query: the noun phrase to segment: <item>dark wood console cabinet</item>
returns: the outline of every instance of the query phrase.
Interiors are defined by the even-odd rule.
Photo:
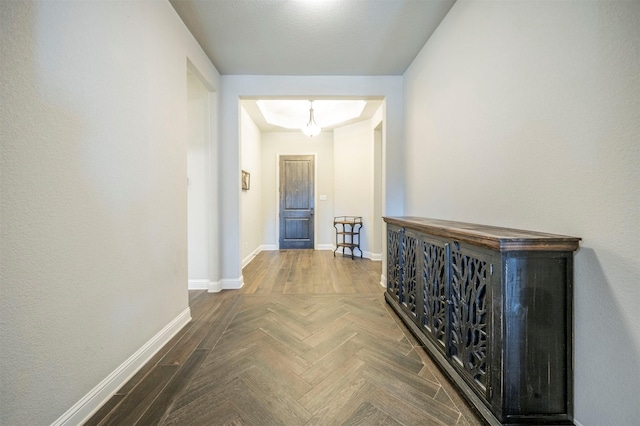
[[[386,300],[425,347],[427,351],[470,403],[489,424],[573,424],[573,315],[572,311],[573,253],[578,247],[580,238],[416,217],[387,217],[387,283]]]

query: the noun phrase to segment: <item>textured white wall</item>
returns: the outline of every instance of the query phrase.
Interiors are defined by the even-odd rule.
[[[0,2],[1,153],[0,282],[0,425],[51,424],[187,307],[187,218],[186,73],[187,57],[216,87],[218,74],[167,2],[34,2]]]
[[[486,2],[458,1],[404,76],[406,124],[406,214],[529,229],[583,237],[583,241],[575,259],[575,418],[584,425],[634,425],[639,420],[638,387],[640,380],[640,323],[638,319],[640,261],[637,255],[640,231],[640,101],[640,2],[508,1]]]
[[[241,275],[240,240],[240,181],[236,178],[240,175],[239,110],[238,102],[240,97],[287,96],[298,96],[307,97],[317,95],[332,97],[359,97],[366,96],[385,98],[384,120],[386,127],[383,133],[384,179],[384,215],[401,215],[403,207],[403,123],[402,76],[236,76],[226,75],[221,77],[220,106],[220,148],[220,176],[221,238],[225,245],[225,249],[221,251],[221,264],[223,279],[240,281]]]
[[[334,208],[335,216],[362,216],[363,224],[360,233],[360,248],[370,256],[372,248],[372,236],[374,232],[374,186],[375,182],[374,165],[374,131],[370,120],[334,129],[334,193],[335,201]],[[344,252],[350,254],[348,250]]]
[[[371,252],[381,256],[383,247],[382,241],[387,239],[383,237],[384,231],[383,212],[382,207],[383,203],[382,196],[382,132],[381,127],[374,130],[373,153],[374,181],[374,187],[373,192],[374,196],[373,203],[373,216],[372,231]]]
[[[373,190],[374,197],[373,202],[373,225],[372,229],[376,231],[372,234],[371,251],[377,261],[379,255],[381,261],[383,258],[383,254],[386,250],[386,226],[383,221],[384,209],[384,200],[383,195],[384,191],[383,182],[384,165],[383,156],[384,114],[385,105],[383,103],[371,119],[371,125],[374,130],[373,151],[373,170],[374,175]]]
[[[279,168],[278,161],[279,155],[315,155],[315,173],[316,181],[314,231],[315,246],[334,244],[333,211],[333,138],[331,132],[323,132],[316,136],[310,138],[301,132],[271,132],[262,134],[262,173],[260,179],[263,184],[262,208],[263,236],[263,245],[278,247],[279,217],[279,195],[278,178]],[[326,201],[320,201],[319,196],[323,194],[328,196]]]
[[[240,126],[241,160],[241,169],[250,173],[250,190],[241,192],[241,259],[250,261],[250,255],[262,246],[262,238],[264,226],[262,215],[262,198],[261,161],[261,133],[245,109],[241,107]]]
[[[187,72],[187,94],[188,98],[187,107],[188,136],[187,140],[188,150],[187,162],[188,184],[188,272],[189,280],[199,280],[209,281],[209,222],[210,218],[209,205],[211,195],[209,189],[210,157],[209,153],[210,129],[210,110],[209,93],[205,86],[191,72]]]

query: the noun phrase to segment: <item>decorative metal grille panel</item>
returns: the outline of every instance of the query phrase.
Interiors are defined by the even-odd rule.
[[[430,334],[444,349],[446,340],[446,288],[445,284],[446,276],[446,250],[442,247],[422,241],[422,259],[423,263],[422,274],[423,302],[422,325]]]
[[[390,229],[388,231],[388,250],[387,255],[388,259],[387,263],[388,267],[387,274],[387,288],[389,293],[399,300],[400,296],[400,273],[401,269],[400,252],[401,236],[400,232]]]
[[[450,259],[451,272],[450,285],[451,319],[450,329],[451,337],[450,348],[451,356],[471,377],[484,390],[487,386],[487,337],[490,318],[487,313],[487,305],[488,301],[486,282],[488,270],[487,262],[464,255],[452,249]]]
[[[405,260],[405,264],[403,269],[402,290],[401,292],[403,305],[406,307],[407,311],[415,317],[418,313],[416,303],[417,299],[416,284],[417,277],[416,270],[417,263],[419,258],[417,252],[418,244],[418,240],[405,234],[403,250],[403,257]]]

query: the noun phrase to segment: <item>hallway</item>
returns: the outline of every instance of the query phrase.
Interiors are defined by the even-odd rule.
[[[412,425],[476,425],[480,423],[400,322],[384,303],[383,289],[379,284],[382,263],[333,255],[330,251],[291,250],[262,252],[244,270],[245,284],[242,290],[210,294],[203,291],[190,291],[190,303],[193,320],[106,404],[86,425],[227,425],[397,424]]]

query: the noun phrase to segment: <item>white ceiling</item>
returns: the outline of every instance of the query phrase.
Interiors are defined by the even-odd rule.
[[[172,5],[221,74],[228,75],[402,75],[456,0],[170,0]]]
[[[172,5],[220,73],[224,75],[402,75],[452,6],[455,0],[169,0]],[[256,104],[256,99],[242,99],[242,105],[261,131],[292,131],[267,123]],[[340,125],[345,125],[371,118],[383,101],[376,99],[366,99],[367,105],[361,116]],[[328,131],[338,126],[328,126],[322,130]]]

